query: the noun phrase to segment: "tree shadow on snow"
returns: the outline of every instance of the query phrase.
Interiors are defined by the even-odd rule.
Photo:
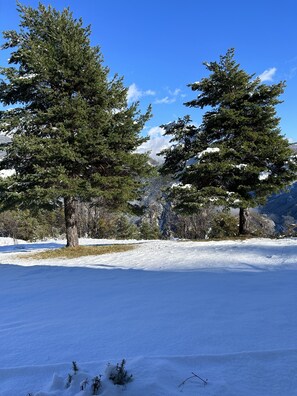
[[[65,244],[57,243],[48,243],[44,242],[46,243],[23,243],[19,244],[7,245],[0,246],[0,253],[5,253],[24,252],[28,252],[36,250],[45,249],[55,249],[60,248],[65,246]]]

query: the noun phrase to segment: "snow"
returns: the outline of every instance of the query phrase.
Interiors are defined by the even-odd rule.
[[[259,177],[258,175],[259,180],[267,180],[271,174],[271,172],[267,171],[262,171],[264,172],[260,172]]]
[[[249,165],[245,164],[239,164],[234,166],[236,167],[234,168],[237,168],[241,170],[242,169],[244,169]]]
[[[187,189],[191,189],[192,187],[192,185],[190,184],[184,184],[183,186],[183,184],[179,182],[180,183],[173,183],[171,186],[171,188]]]
[[[210,154],[220,152],[220,148],[216,147],[208,147],[208,148],[199,153],[198,158],[200,158],[206,154]]]
[[[296,312],[297,290],[297,239],[254,239],[239,241],[119,241],[82,239],[81,244],[134,243],[135,249],[127,252],[75,259],[35,260],[26,258],[29,252],[56,248],[64,245],[65,241],[55,240],[30,243],[0,237],[1,288],[0,293],[0,335],[1,339],[0,370],[0,396],[26,396],[30,393],[35,396],[89,396],[92,377],[102,374],[102,395],[115,395],[146,396],[202,395],[207,396],[264,396],[297,395],[297,316]],[[124,357],[127,361],[126,367],[135,379],[124,387],[114,386],[105,374],[108,363],[119,364]],[[74,360],[78,363],[79,370],[69,388],[64,388]],[[206,385],[196,377],[184,382],[193,372],[208,381]],[[90,380],[86,390],[80,391],[80,385],[86,378]]]
[[[5,178],[13,176],[16,173],[14,169],[2,169],[4,170],[0,170],[0,178]]]
[[[207,200],[210,202],[214,202],[218,201],[218,198],[216,197],[211,197]]]
[[[18,79],[21,80],[29,80],[34,78],[38,76],[38,74],[34,73],[29,73],[27,74],[22,75],[24,76],[19,76]]]

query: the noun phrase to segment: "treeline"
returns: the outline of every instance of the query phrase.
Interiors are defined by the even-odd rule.
[[[98,238],[125,239],[155,239],[162,238],[162,233],[157,225],[150,224],[148,221],[139,221],[135,224],[130,217],[123,213],[113,213],[109,211],[104,211],[92,208],[85,204],[81,204],[79,210],[80,214],[78,222],[78,234],[79,238],[83,237]],[[19,239],[29,241],[41,240],[47,238],[59,238],[65,236],[65,225],[63,209],[50,210],[11,210],[0,213],[0,237],[12,237],[15,241]]]
[[[78,203],[79,220],[78,225],[78,233],[79,237],[99,238],[148,240],[153,239],[200,239],[233,238],[238,235],[238,218],[229,211],[220,210],[214,207],[202,210],[198,213],[190,215],[177,214],[171,209],[163,209],[162,213],[156,213],[152,207],[145,208],[143,216],[137,216],[125,213],[114,212],[84,203]],[[30,241],[41,240],[47,238],[60,238],[65,236],[65,226],[63,208],[58,208],[54,210],[11,210],[0,213],[0,236]],[[274,222],[254,211],[251,216],[250,227],[250,234],[254,236],[269,237],[275,235]],[[292,230],[288,227],[287,233],[291,236]]]

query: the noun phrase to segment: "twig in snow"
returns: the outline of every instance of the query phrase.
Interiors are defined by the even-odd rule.
[[[197,378],[201,381],[203,382],[204,386],[207,385],[208,381],[208,379],[205,379],[205,380],[198,375],[193,372],[192,371],[192,376],[191,376],[187,378],[180,384],[177,386],[179,387],[183,386],[187,381],[193,378]]]

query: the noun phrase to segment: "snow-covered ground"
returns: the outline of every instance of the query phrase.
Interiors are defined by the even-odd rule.
[[[217,242],[145,241],[136,242],[136,249],[127,252],[69,260],[63,259],[36,261],[24,258],[29,252],[62,246],[64,241],[50,241],[30,244],[0,238],[0,349],[0,396],[82,396],[91,395],[92,378],[102,373],[102,395],[153,396],[195,395],[214,396],[297,396],[297,239],[272,240],[262,239]],[[108,363],[119,364],[124,357],[127,361],[126,367],[135,379],[124,388],[113,385],[104,374]],[[69,387],[65,388],[68,373],[72,371],[72,361],[76,361],[80,369]],[[108,244],[116,241],[98,240],[81,240],[83,244]],[[193,373],[208,381],[206,385],[196,377],[178,386]],[[88,376],[89,382],[87,388],[81,392],[79,383]]]

